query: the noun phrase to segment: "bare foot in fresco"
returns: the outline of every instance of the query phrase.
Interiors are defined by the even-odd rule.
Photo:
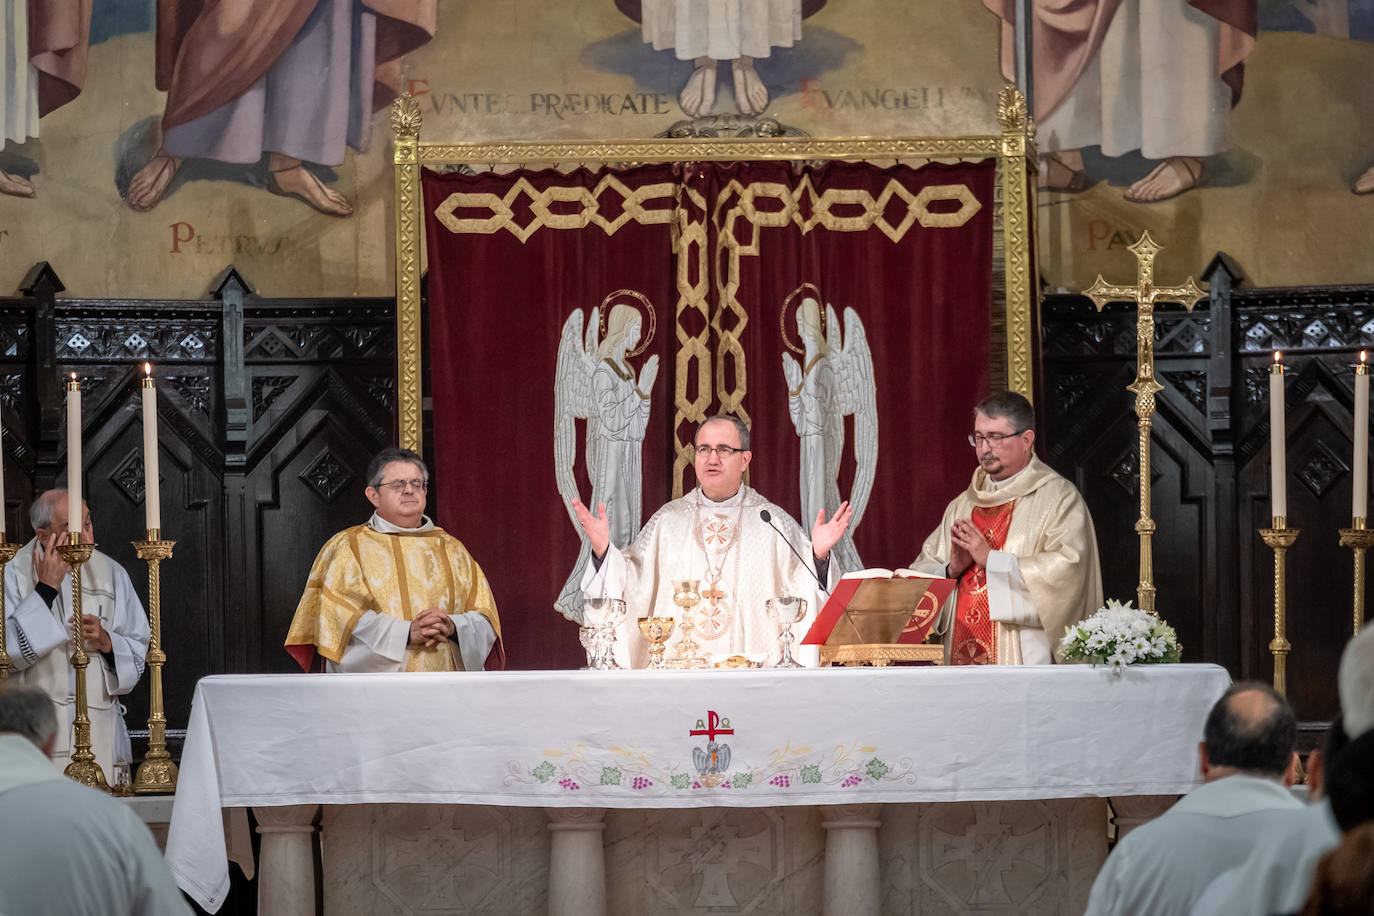
[[[701,57],[694,61],[695,68],[679,97],[681,108],[687,115],[694,118],[711,112],[714,107],[716,96],[716,62],[708,57]]]
[[[0,194],[29,198],[35,197],[36,192],[32,184],[27,179],[0,170]]]
[[[145,212],[151,210],[159,203],[169,184],[182,164],[182,157],[174,156],[159,148],[150,159],[135,175],[131,181],[126,197],[126,202],[134,211]]]
[[[1169,199],[1202,183],[1204,172],[1204,161],[1201,157],[1185,156],[1176,156],[1168,158],[1142,179],[1131,185],[1124,193],[1125,199],[1134,202],[1156,202]]]
[[[1045,190],[1068,192],[1079,192],[1087,187],[1085,168],[1081,150],[1063,150],[1045,154],[1042,158],[1037,181],[1038,187]]]
[[[353,214],[354,208],[344,196],[324,185],[320,179],[302,165],[301,160],[278,153],[271,153],[269,157],[269,171],[267,189],[274,194],[295,198],[307,204],[325,215],[347,217]]]
[[[741,57],[732,61],[733,84],[736,103],[740,113],[749,116],[762,114],[768,105],[769,93],[755,70],[752,57]]]
[[[1352,187],[1354,194],[1365,194],[1374,193],[1374,165],[1365,170],[1362,175],[1357,178]]]

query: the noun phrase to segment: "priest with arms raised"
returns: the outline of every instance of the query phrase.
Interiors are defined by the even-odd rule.
[[[696,433],[694,468],[699,486],[685,496],[662,506],[624,550],[611,543],[604,504],[594,514],[578,500],[572,506],[591,544],[594,561],[583,576],[584,596],[624,597],[630,612],[616,647],[631,667],[645,667],[649,646],[637,629],[636,616],[679,617],[682,611],[673,604],[673,580],[698,579],[702,600],[696,611],[693,637],[703,655],[719,659],[736,654],[771,663],[780,657],[776,626],[766,616],[765,601],[784,595],[803,597],[808,604],[806,617],[792,632],[802,635],[824,600],[820,582],[832,587],[839,575],[830,562],[830,550],[848,527],[852,511],[844,501],[827,522],[821,508],[808,537],[788,514],[742,482],[751,458],[749,428],[738,418],[721,416],[705,420]],[[803,663],[817,664],[816,648],[808,647],[794,652]],[[670,656],[677,637],[667,646]]]
[[[947,652],[951,664],[1035,664],[1052,662],[1066,627],[1091,615],[1102,603],[1101,575],[1094,529],[1086,505],[1075,487],[1034,456],[1034,417],[1030,403],[1022,395],[1008,391],[988,396],[976,406],[970,444],[975,448],[979,465],[967,490],[949,503],[939,527],[928,537],[912,569],[959,580],[938,626],[945,628]]]
[[[424,514],[430,474],[422,458],[413,451],[388,447],[373,458],[368,468],[366,496],[377,510],[366,524],[351,527],[329,539],[316,558],[286,639],[286,648],[306,670],[322,670],[344,672],[449,671],[504,667],[505,658],[493,596],[481,569],[458,540],[433,524]]]

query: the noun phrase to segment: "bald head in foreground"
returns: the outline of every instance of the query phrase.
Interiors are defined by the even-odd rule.
[[[49,759],[59,731],[50,700],[42,691],[27,687],[0,688],[0,826],[0,914],[60,913],[69,916],[186,916],[191,913],[147,827],[124,802],[69,780]]]

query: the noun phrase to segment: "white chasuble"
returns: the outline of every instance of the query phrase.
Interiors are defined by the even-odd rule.
[[[923,573],[943,575],[951,553],[950,527],[955,518],[969,518],[974,506],[989,508],[1016,501],[1003,549],[990,551],[986,568],[989,611],[994,622],[997,664],[1046,664],[1058,660],[1058,648],[1066,627],[1088,617],[1102,605],[1101,573],[1094,528],[1086,504],[1073,484],[1033,456],[1028,466],[1002,483],[991,481],[980,467],[974,474],[969,488],[949,503],[939,526],[928,538],[911,568]],[[946,603],[946,612],[951,614],[959,593],[954,592]]]
[[[797,523],[783,510],[746,486],[733,496],[720,502],[711,501],[698,489],[661,507],[625,550],[610,545],[599,568],[586,570],[582,583],[585,596],[624,597],[629,613],[617,636],[616,652],[619,662],[639,669],[647,664],[649,647],[637,625],[637,617],[658,616],[680,619],[683,610],[673,604],[674,580],[698,580],[701,599],[695,612],[693,637],[701,654],[718,660],[737,653],[772,664],[780,657],[777,626],[767,617],[765,601],[788,594],[807,600],[806,618],[793,626],[793,653],[803,664],[817,665],[817,649],[798,645],[824,600],[811,564],[804,563],[789,547],[813,563],[810,541]],[[677,630],[667,644],[667,657],[671,659],[679,638]],[[761,511],[767,510],[781,534],[762,521]],[[828,586],[838,577],[831,563]]]

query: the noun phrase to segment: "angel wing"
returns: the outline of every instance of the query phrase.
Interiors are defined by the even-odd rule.
[[[849,498],[853,513],[849,531],[855,530],[861,521],[871,494],[876,472],[878,449],[878,419],[876,403],[876,380],[872,357],[864,326],[857,312],[852,308],[845,308],[843,340],[840,336],[839,322],[833,306],[827,306],[827,341],[833,370],[835,374],[840,414],[853,416],[855,467],[854,479]]]
[[[555,403],[554,422],[554,457],[557,488],[574,527],[578,528],[577,518],[571,507],[572,499],[580,498],[574,473],[577,454],[576,419],[589,419],[596,410],[592,381],[596,366],[595,354],[598,346],[598,324],[594,316],[584,334],[584,314],[579,308],[569,314],[563,326],[558,347],[554,388]]]

